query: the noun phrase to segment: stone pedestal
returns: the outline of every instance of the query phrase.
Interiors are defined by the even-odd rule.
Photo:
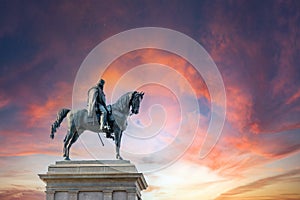
[[[92,161],[59,161],[54,165],[49,165],[47,174],[39,174],[40,178],[46,183],[46,200],[141,200],[141,191],[147,188],[147,184],[142,173],[138,173],[136,167],[128,161],[120,160],[96,160]]]

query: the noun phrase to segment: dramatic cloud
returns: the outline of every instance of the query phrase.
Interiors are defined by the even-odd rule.
[[[246,9],[242,3],[228,3],[228,7],[218,4],[214,5],[216,12],[215,18],[209,18],[207,34],[202,34],[201,40],[207,45],[212,56],[219,65],[225,81],[228,96],[229,110],[231,105],[236,106],[241,106],[248,110],[246,115],[241,115],[241,117],[246,117],[247,121],[239,120],[240,128],[244,127],[256,134],[261,133],[272,133],[280,131],[299,128],[299,122],[296,117],[299,116],[299,99],[297,95],[298,89],[300,84],[299,79],[299,63],[297,53],[300,47],[297,42],[298,37],[296,28],[299,17],[292,2],[284,2],[272,5],[273,9],[268,11],[269,15],[265,15],[268,6],[259,5],[260,9],[256,9],[258,5],[249,3]],[[248,106],[242,106],[243,104],[236,103],[235,99],[243,98],[248,101]],[[230,94],[232,87],[244,92],[242,93]],[[239,10],[233,15],[228,13],[228,8]],[[246,17],[254,13],[258,17],[254,18]],[[263,24],[268,24],[266,28],[262,28]],[[289,10],[289,14],[286,14],[284,10]],[[291,101],[295,102],[292,104],[287,104]],[[223,26],[219,26],[222,22]],[[230,109],[228,113],[230,116]]]
[[[71,108],[74,102],[72,98],[73,86],[77,71],[88,53],[99,43],[115,34],[129,29],[146,26],[170,28],[188,35],[203,45],[216,63],[224,80],[227,99],[227,109],[226,122],[220,139],[209,155],[203,159],[198,158],[204,139],[213,139],[206,132],[210,121],[211,98],[206,85],[201,76],[185,59],[171,53],[154,49],[146,49],[130,52],[121,56],[108,67],[103,76],[107,81],[106,93],[108,98],[112,98],[112,90],[122,76],[139,65],[150,63],[157,63],[169,66],[185,78],[195,92],[200,108],[199,116],[200,120],[198,130],[185,129],[186,133],[196,132],[196,137],[179,162],[168,170],[148,175],[150,185],[145,199],[169,199],[175,197],[189,199],[213,199],[219,195],[218,199],[299,199],[299,191],[295,189],[299,182],[299,162],[300,138],[299,134],[300,122],[300,64],[299,57],[300,47],[299,32],[300,22],[299,1],[189,1],[185,3],[178,1],[145,1],[119,2],[115,1],[59,2],[2,2],[0,10],[0,117],[1,170],[0,199],[10,200],[21,199],[45,199],[43,182],[37,183],[40,187],[32,186],[25,188],[31,176],[38,173],[60,156],[63,138],[66,132],[66,124],[64,123],[51,144],[49,136],[51,123],[55,120],[56,112],[63,107]],[[166,88],[153,84],[140,86],[146,91],[145,103],[141,109],[152,108],[152,101],[163,104],[167,113],[159,112],[152,116],[144,110],[133,122],[155,131],[160,124],[155,122],[151,127],[151,120],[168,118],[166,122],[170,131],[151,147],[167,143],[174,138],[177,122],[180,118],[176,96]],[[91,72],[86,75],[87,81],[81,85],[80,101],[85,105],[87,88],[101,77],[99,73]],[[72,155],[77,158],[93,159],[83,144],[79,142],[72,148]],[[188,101],[191,94],[183,84],[170,75],[164,78],[177,83],[182,95]],[[102,156],[109,152],[112,156],[113,148],[107,147],[91,146]],[[290,169],[279,174],[272,174],[272,169]],[[126,85],[120,87],[129,87],[135,84],[133,77]],[[21,184],[17,188],[10,177]],[[27,169],[23,171],[16,166],[22,166]],[[291,157],[296,158],[292,161],[285,161]],[[91,136],[87,134],[82,141]],[[32,162],[36,157],[39,162]]]
[[[274,176],[261,179],[253,182],[246,185],[240,186],[220,195],[217,199],[248,199],[248,197],[239,196],[244,194],[245,193],[253,193],[253,191],[261,190],[270,185],[282,184],[287,183],[293,183],[291,184],[299,183],[300,179],[300,171],[299,169],[295,169],[279,175]],[[291,191],[291,193],[287,193],[283,194],[285,190],[282,190],[278,192],[280,193],[273,191],[277,195],[271,194],[272,199],[273,198],[277,198],[282,197],[279,199],[294,199],[299,197],[300,195],[296,192],[298,191]],[[271,197],[265,196],[265,198],[261,197],[258,199],[268,199]],[[251,197],[255,198],[255,195]]]
[[[9,190],[0,190],[0,197],[1,199],[10,200],[20,200],[18,199],[27,200],[38,200],[45,199],[45,193],[41,191],[31,190],[23,190],[15,189],[16,188]]]

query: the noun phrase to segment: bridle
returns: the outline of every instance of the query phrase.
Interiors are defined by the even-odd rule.
[[[139,92],[135,91],[134,91],[131,96],[129,103],[129,108],[132,107],[132,103],[135,97],[135,95]],[[130,115],[131,117],[132,113],[133,115],[132,110],[131,108]]]

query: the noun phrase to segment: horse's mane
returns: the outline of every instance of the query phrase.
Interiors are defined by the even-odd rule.
[[[112,105],[112,112],[115,120],[117,124],[121,130],[125,130],[127,126],[127,117],[128,117],[130,112],[129,103],[133,92],[127,92],[127,93],[123,95],[113,104]]]
[[[133,92],[128,92],[123,95],[112,105],[114,109],[121,111],[122,110],[126,110],[125,106],[126,108],[127,106],[129,111],[129,102],[131,98],[131,96]]]

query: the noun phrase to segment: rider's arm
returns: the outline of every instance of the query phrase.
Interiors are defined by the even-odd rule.
[[[102,104],[105,108],[107,111],[106,104],[106,99],[104,93],[102,93],[104,92],[100,93],[100,98],[102,99],[100,99]]]

